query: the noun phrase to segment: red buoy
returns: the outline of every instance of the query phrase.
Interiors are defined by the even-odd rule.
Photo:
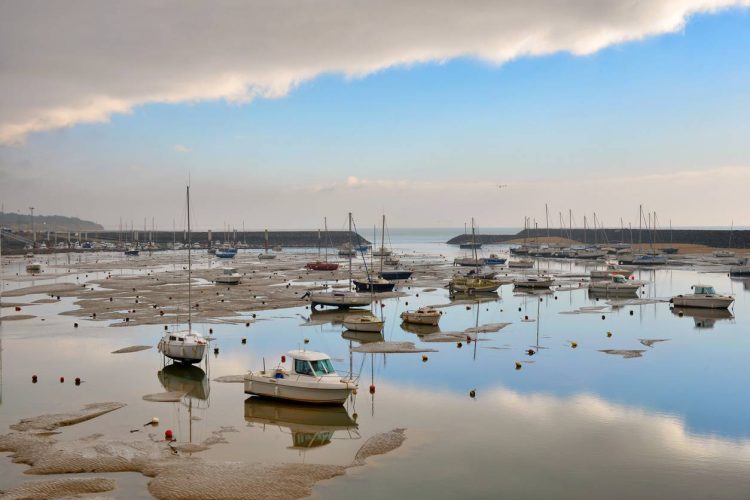
[[[167,429],[165,432],[165,440],[170,441],[174,440],[173,439],[173,433],[171,429]]]
[[[369,390],[370,394],[374,394],[375,392],[375,386],[376,385],[372,384],[369,386]]]
[[[75,385],[78,386],[81,384],[81,379],[78,377],[76,377],[74,383],[75,381]]]
[[[281,358],[281,362],[284,363],[286,362],[286,358],[285,355],[282,355]]]
[[[64,383],[64,379],[65,380],[63,376],[61,376],[60,379],[60,383]]]

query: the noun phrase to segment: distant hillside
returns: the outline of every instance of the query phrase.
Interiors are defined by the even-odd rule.
[[[36,232],[47,231],[70,231],[74,232],[83,231],[92,231],[103,230],[103,226],[97,223],[90,221],[82,220],[76,217],[69,217],[57,215],[38,215],[34,214],[34,228]],[[10,228],[16,231],[31,231],[31,218],[29,214],[9,213],[0,212],[0,226]]]

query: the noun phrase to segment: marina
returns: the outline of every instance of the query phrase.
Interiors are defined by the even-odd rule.
[[[194,252],[193,279],[199,303],[194,312],[193,329],[208,340],[204,360],[185,373],[163,360],[155,348],[124,354],[108,354],[128,345],[157,345],[161,327],[188,313],[185,307],[167,308],[168,297],[156,290],[166,285],[175,303],[186,293],[186,249],[130,258],[116,253],[75,254],[69,265],[66,253],[46,256],[42,275],[26,274],[24,259],[4,255],[2,403],[0,421],[6,428],[27,417],[73,410],[92,401],[119,401],[127,406],[64,430],[69,447],[86,435],[107,428],[107,438],[134,442],[172,430],[175,448],[200,452],[177,451],[207,463],[224,460],[245,460],[245,448],[263,449],[263,464],[309,462],[346,466],[366,439],[402,427],[406,439],[394,463],[382,457],[380,468],[367,471],[396,488],[404,462],[413,470],[450,462],[456,449],[475,460],[489,452],[496,456],[485,465],[470,459],[479,472],[472,484],[461,484],[475,495],[489,494],[497,485],[496,473],[482,472],[507,456],[526,456],[544,465],[544,455],[564,452],[582,429],[597,429],[600,410],[622,415],[623,423],[602,428],[604,445],[620,451],[600,469],[586,452],[564,469],[587,487],[619,480],[615,466],[640,464],[648,486],[682,492],[683,483],[732,495],[744,490],[743,458],[749,437],[744,422],[750,410],[741,400],[726,397],[725,376],[748,371],[739,349],[718,350],[720,344],[744,345],[745,316],[750,312],[750,284],[728,277],[728,266],[713,263],[705,254],[684,254],[681,266],[633,267],[633,277],[644,289],[632,298],[591,295],[591,270],[608,268],[605,261],[535,258],[536,269],[498,268],[501,284],[495,292],[450,296],[448,285],[454,270],[449,244],[422,243],[403,235],[392,247],[407,257],[402,265],[414,274],[399,287],[400,293],[364,294],[362,303],[378,311],[374,328],[366,311],[317,313],[305,291],[332,284],[346,297],[347,266],[321,277],[304,266],[315,249],[288,251],[272,261],[259,261],[252,251],[239,251],[233,262],[243,282],[221,289],[208,278],[215,255]],[[340,403],[339,409],[315,411],[256,398],[274,396],[277,369],[291,375],[294,366],[274,368],[282,352],[287,363],[295,356],[329,359],[337,386],[351,375],[359,390],[319,399]],[[670,297],[689,288],[696,280],[733,295],[736,302],[723,312],[669,304]],[[364,477],[358,472],[312,486],[312,495],[342,498],[352,495]],[[675,392],[677,385],[696,379],[685,370],[697,360],[723,367],[700,374],[700,391]],[[449,472],[423,483],[433,497],[446,497],[461,477]],[[483,424],[459,439],[422,441],[434,432],[450,435],[456,417]],[[540,296],[536,287],[524,291],[517,282],[554,275],[554,283]],[[542,435],[537,453],[509,434]],[[528,411],[557,412],[556,426],[526,416]],[[692,454],[692,447],[711,443],[713,461],[707,462]],[[662,478],[677,462],[685,474],[679,486]],[[619,438],[655,443],[623,454]],[[114,386],[105,382],[111,369],[128,375],[129,383]],[[147,394],[176,394],[174,402],[154,403],[141,398]],[[23,469],[9,476],[9,460],[4,467],[7,486],[23,483]],[[665,451],[666,431],[681,440],[681,451]],[[679,380],[655,376],[666,364],[684,376]],[[722,482],[711,483],[715,463],[723,464]],[[281,400],[311,398],[290,388]],[[160,426],[130,433],[155,416]],[[409,343],[437,352],[410,355]],[[145,476],[130,486],[155,491]],[[201,414],[187,430],[182,413]],[[229,428],[218,444],[206,445],[213,434]],[[642,463],[655,449],[659,445],[659,463]],[[657,329],[661,342],[653,344],[646,331]],[[502,476],[521,473],[507,462]],[[491,251],[507,255],[510,247],[497,244]],[[648,390],[632,392],[626,388],[648,384]],[[545,492],[541,483],[522,490]],[[372,345],[376,350],[361,353],[356,347]],[[355,323],[368,325],[358,331],[346,328]],[[73,347],[83,341],[90,348],[82,351]],[[353,264],[354,272],[364,271],[364,264]],[[508,323],[498,332],[491,324]],[[440,415],[431,410],[439,400]]]

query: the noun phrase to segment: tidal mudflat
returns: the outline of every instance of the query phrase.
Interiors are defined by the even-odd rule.
[[[26,275],[18,258],[6,258],[2,318],[2,403],[0,407],[1,489],[11,497],[82,495],[175,498],[186,496],[280,498],[338,498],[419,495],[442,498],[495,496],[499,491],[510,497],[604,497],[621,492],[647,498],[744,498],[750,487],[750,402],[741,396],[742,381],[748,379],[750,292],[748,282],[730,279],[721,264],[688,256],[678,265],[636,271],[635,278],[644,281],[643,293],[631,300],[600,298],[587,291],[587,273],[601,264],[556,260],[539,260],[539,266],[556,276],[555,286],[544,294],[515,291],[511,279],[534,270],[499,270],[507,281],[494,296],[450,297],[445,286],[454,271],[452,247],[438,244],[399,249],[403,267],[414,270],[413,279],[399,284],[394,292],[376,296],[375,313],[386,321],[382,335],[375,339],[344,330],[341,312],[312,312],[303,296],[307,289],[346,286],[346,263],[336,272],[307,272],[304,252],[285,252],[272,261],[259,261],[256,254],[241,254],[231,263],[243,276],[236,287],[212,283],[224,262],[199,254],[194,276],[195,327],[212,340],[209,358],[199,367],[168,365],[154,348],[165,328],[186,317],[185,253],[165,252],[125,259],[119,253],[48,257],[40,275]],[[329,353],[340,373],[352,369],[360,377],[358,393],[342,407],[309,408],[245,396],[240,376],[300,346]],[[721,313],[670,310],[669,298],[698,282],[735,295],[734,307]],[[426,305],[439,306],[443,313],[438,330],[401,324],[400,312]],[[175,441],[165,441],[165,431],[171,430]],[[364,262],[357,262],[355,272],[364,272]]]

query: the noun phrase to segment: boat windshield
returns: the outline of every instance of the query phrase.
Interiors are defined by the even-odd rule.
[[[620,275],[614,275],[613,277],[613,281],[616,283],[627,283],[627,279],[624,277]]]
[[[330,359],[324,359],[320,360],[311,361],[312,368],[316,375],[323,375],[327,374],[336,373],[331,363]]]
[[[708,295],[711,294],[715,294],[715,292],[714,287],[710,286],[696,286],[695,289],[695,294],[704,294]]]

